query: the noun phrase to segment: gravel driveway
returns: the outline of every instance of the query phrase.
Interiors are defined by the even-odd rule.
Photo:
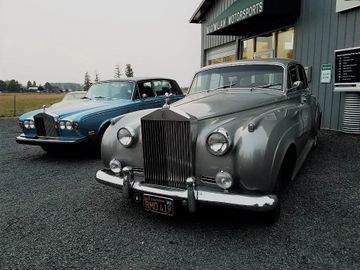
[[[270,225],[263,224],[249,214],[242,212],[205,209],[195,215],[185,213],[173,218],[169,218],[145,212],[140,207],[122,199],[119,191],[99,184],[94,180],[95,172],[102,167],[101,160],[86,155],[50,157],[38,147],[18,145],[14,141],[19,131],[15,119],[1,119],[0,127],[0,269],[220,269],[315,269],[360,269],[360,137],[329,131],[321,131],[318,148],[312,151],[296,180],[291,183],[286,194],[281,218],[276,224]]]

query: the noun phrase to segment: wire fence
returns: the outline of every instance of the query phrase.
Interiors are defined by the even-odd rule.
[[[62,100],[64,94],[44,93],[0,93],[0,117],[15,117],[32,110],[39,109],[44,105],[49,106],[53,104]]]

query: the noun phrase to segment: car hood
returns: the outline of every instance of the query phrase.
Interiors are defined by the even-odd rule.
[[[88,111],[94,112],[98,110],[100,111],[117,107],[125,106],[131,103],[131,100],[113,100],[109,101],[105,100],[94,100],[82,99],[75,101],[66,101],[55,104],[46,109],[46,111],[58,115],[60,118],[67,117],[74,114],[78,114],[83,112]]]
[[[217,91],[213,93],[203,92],[186,96],[185,98],[175,103],[171,106],[177,109],[185,112],[199,119],[210,118],[256,108],[262,106],[268,105],[282,101],[287,98],[279,91],[275,91],[267,89],[266,91],[262,90],[227,90]]]

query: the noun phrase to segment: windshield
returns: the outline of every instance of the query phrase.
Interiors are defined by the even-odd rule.
[[[121,82],[105,82],[97,84],[92,85],[88,91],[86,95],[86,98],[95,99],[131,99],[134,86],[133,82],[123,82],[119,81]]]
[[[214,90],[222,88],[268,88],[280,90],[283,90],[283,67],[275,65],[239,65],[236,66],[217,68],[200,72],[196,75],[190,88],[189,93],[194,93],[206,90]]]

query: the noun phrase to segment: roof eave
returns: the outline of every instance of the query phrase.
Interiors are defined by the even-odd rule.
[[[208,10],[211,6],[216,0],[203,0],[198,7],[192,16],[189,21],[191,23],[201,23],[204,16],[207,12]]]

